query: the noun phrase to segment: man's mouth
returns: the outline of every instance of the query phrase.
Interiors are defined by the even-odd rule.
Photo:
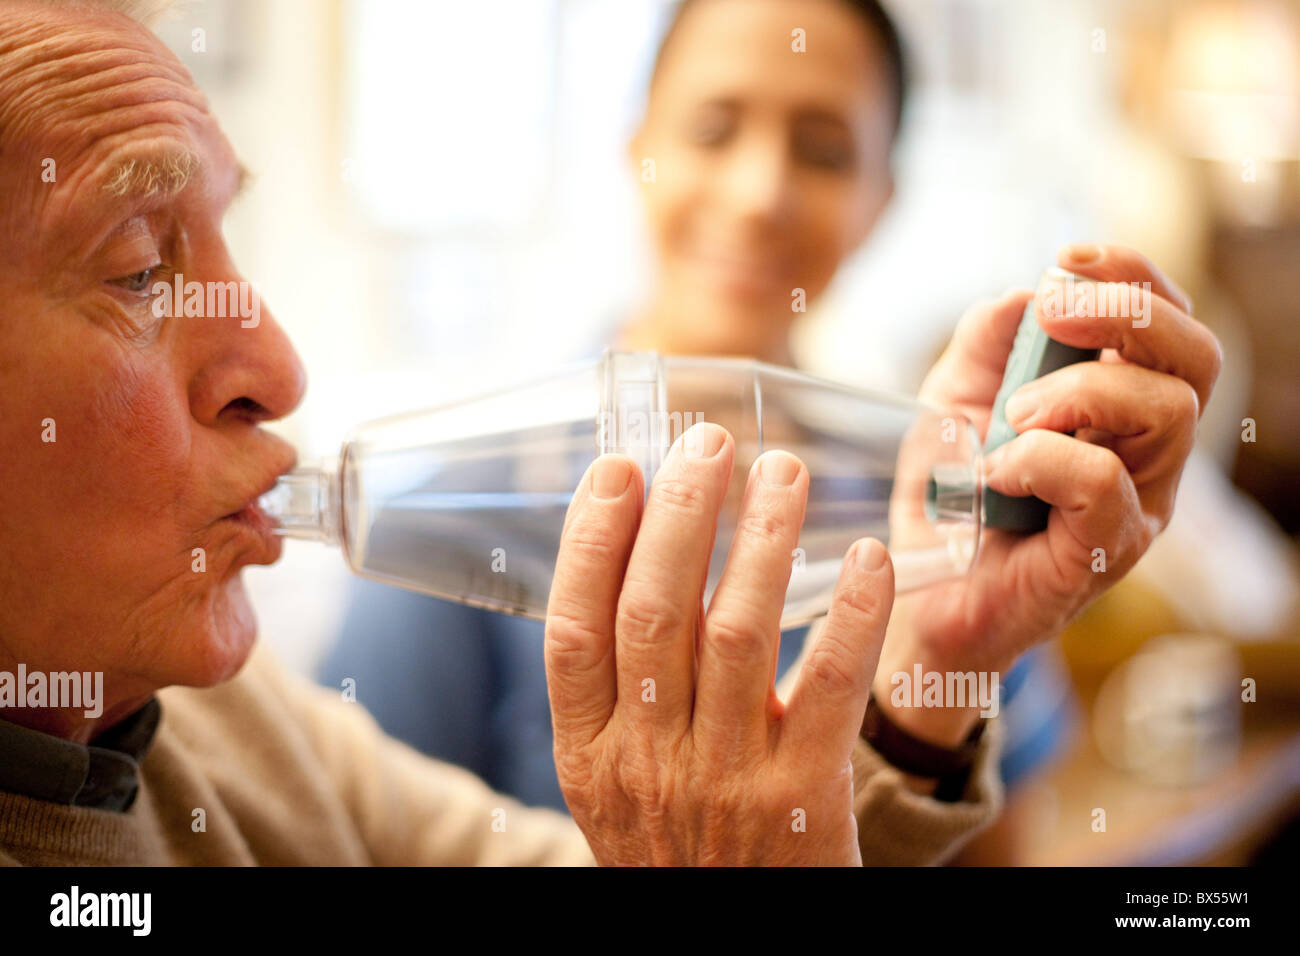
[[[253,502],[240,510],[225,516],[220,520],[227,521],[234,521],[249,526],[250,530],[274,532],[274,524],[270,518],[257,503]]]
[[[240,534],[256,539],[259,544],[259,552],[255,563],[271,563],[278,559],[282,551],[283,543],[281,536],[275,533],[275,524],[255,501],[238,511],[223,517],[218,523],[232,527]]]
[[[279,558],[283,545],[283,539],[276,532],[276,522],[259,506],[259,499],[273,487],[281,475],[292,468],[294,462],[290,461],[283,468],[278,468],[245,500],[245,504],[237,510],[222,516],[216,523],[237,529],[240,534],[257,539],[262,546],[257,563],[271,563]]]

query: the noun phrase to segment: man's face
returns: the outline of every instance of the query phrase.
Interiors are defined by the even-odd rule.
[[[153,286],[183,273],[185,283],[241,282],[222,237],[222,218],[242,183],[241,167],[184,67],[143,27],[116,13],[48,10],[35,3],[0,1],[0,409],[0,658],[55,669],[104,670],[108,694],[118,696],[171,683],[207,685],[228,677],[243,663],[254,637],[254,620],[238,574],[243,565],[275,561],[280,545],[243,509],[294,461],[290,447],[258,426],[295,408],[305,388],[305,373],[288,340],[264,306],[253,321],[231,317],[158,317]]]

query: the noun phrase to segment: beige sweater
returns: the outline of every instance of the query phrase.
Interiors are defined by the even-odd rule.
[[[0,792],[0,864],[11,865],[405,865],[491,865],[584,864],[594,862],[584,837],[569,818],[553,811],[526,807],[491,790],[469,772],[430,759],[386,735],[362,707],[285,670],[267,649],[259,646],[237,678],[213,689],[168,688],[159,693],[163,714],[156,738],[142,764],[139,797],[125,814],[58,804]],[[906,790],[897,773],[860,741],[854,755],[857,815],[863,856],[868,863],[931,863],[943,860],[993,817],[1002,798],[996,772],[996,721],[985,737],[964,803],[944,804]]]

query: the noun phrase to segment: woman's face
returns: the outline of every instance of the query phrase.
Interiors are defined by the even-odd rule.
[[[668,321],[694,329],[704,350],[761,352],[761,344],[787,332],[801,297],[809,302],[825,289],[844,257],[864,240],[892,191],[888,157],[892,135],[892,93],[879,42],[859,16],[839,0],[698,0],[684,13],[659,65],[642,127],[631,144],[630,157],[638,177],[656,254],[659,312]]]
[[[280,546],[244,508],[294,461],[292,449],[259,426],[292,410],[306,387],[303,369],[286,337],[234,267],[221,234],[222,219],[240,184],[241,167],[182,65],[146,31],[118,15],[102,14],[99,30],[87,30],[84,11],[73,21],[44,13],[28,33],[32,45],[7,52],[0,107],[22,110],[22,122],[0,114],[0,186],[5,196],[0,237],[0,635],[0,658],[46,669],[102,670],[110,699],[168,684],[210,684],[228,677],[245,661],[255,624],[238,575],[244,565],[274,561]],[[205,290],[198,313],[156,306],[155,282],[174,283],[177,273]],[[241,294],[240,305],[221,306],[215,295]]]

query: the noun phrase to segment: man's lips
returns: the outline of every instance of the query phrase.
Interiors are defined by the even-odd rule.
[[[217,524],[232,526],[261,540],[272,561],[279,557],[283,544],[281,537],[275,533],[276,523],[262,508],[259,504],[261,497],[272,489],[281,476],[292,468],[296,461],[296,455],[294,460],[288,460],[272,471],[268,476],[253,492],[245,498],[242,507],[219,518]]]
[[[269,521],[268,516],[257,507],[260,499],[274,488],[282,476],[292,470],[297,465],[297,455],[290,450],[284,454],[278,455],[273,467],[260,472],[264,477],[254,486],[242,482],[235,486],[243,489],[243,493],[238,498],[228,499],[225,506],[232,509],[228,513],[221,515],[220,521],[243,515],[251,510],[264,521]]]
[[[226,516],[219,520],[218,524],[230,526],[239,532],[257,539],[263,547],[266,559],[268,563],[279,558],[283,545],[283,540],[275,531],[275,522],[254,501],[239,511]]]
[[[274,522],[257,503],[253,502],[237,512],[224,516],[221,520],[226,521],[233,521],[247,525],[253,530],[273,532],[274,528]]]

